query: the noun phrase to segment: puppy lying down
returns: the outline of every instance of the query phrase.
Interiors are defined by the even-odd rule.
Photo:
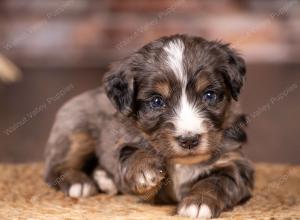
[[[219,216],[222,211],[230,209],[249,198],[253,187],[253,169],[251,163],[242,155],[241,146],[246,140],[244,129],[247,120],[239,111],[237,102],[239,93],[243,84],[246,70],[244,60],[226,44],[185,35],[175,35],[161,38],[146,45],[128,57],[114,64],[104,78],[104,86],[84,93],[70,100],[59,110],[47,144],[45,180],[49,184],[61,190],[71,197],[87,197],[102,192],[111,194],[128,193],[140,196],[143,200],[156,203],[177,203],[177,215],[199,218],[210,218]]]

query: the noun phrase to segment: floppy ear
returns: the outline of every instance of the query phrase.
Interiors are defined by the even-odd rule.
[[[112,65],[111,69],[105,74],[104,79],[104,85],[106,93],[108,97],[111,101],[115,108],[124,115],[128,115],[132,112],[134,99],[134,81],[133,74],[130,70],[129,65],[125,62],[119,62]]]
[[[226,55],[227,65],[224,71],[223,70],[223,75],[225,82],[229,88],[231,93],[231,95],[237,102],[240,91],[244,83],[246,72],[246,67],[244,59],[234,50],[230,48],[229,47],[227,43],[226,45],[222,45],[221,48],[225,51]]]

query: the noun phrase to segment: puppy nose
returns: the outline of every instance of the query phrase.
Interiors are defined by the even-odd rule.
[[[176,139],[180,146],[187,149],[191,149],[195,147],[199,144],[200,135],[195,135],[191,136],[180,136],[176,137]]]

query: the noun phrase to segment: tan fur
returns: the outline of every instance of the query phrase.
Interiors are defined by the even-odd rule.
[[[218,160],[216,162],[214,165],[217,167],[224,167],[228,165],[228,164],[232,164],[232,162],[240,160],[244,160],[245,158],[244,159],[240,151],[239,150],[235,150],[237,151],[229,152],[225,154]]]
[[[242,113],[242,109],[239,102],[233,101],[231,101],[230,105],[227,106],[227,110],[228,109],[225,113],[223,125],[222,127],[225,128],[231,127],[235,120],[237,115],[243,114]]]
[[[170,87],[169,83],[165,82],[158,82],[160,83],[156,83],[154,86],[154,88],[158,93],[159,94],[160,94],[165,97],[169,97],[170,95]]]
[[[207,153],[207,154],[187,156],[183,157],[175,157],[171,159],[170,160],[171,163],[178,164],[192,164],[199,163],[209,160],[211,158],[211,154]]]
[[[74,169],[80,169],[84,163],[84,162],[89,155],[94,152],[95,146],[95,142],[92,138],[88,133],[80,132],[82,133],[76,133],[69,136],[71,142],[70,149],[71,150],[69,150],[65,160],[66,161],[65,166],[66,167]]]
[[[210,83],[207,79],[206,77],[200,77],[196,82],[196,91],[199,92],[203,91],[206,87],[210,85]]]

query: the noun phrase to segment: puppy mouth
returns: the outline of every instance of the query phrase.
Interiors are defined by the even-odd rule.
[[[190,154],[183,156],[177,156],[170,158],[170,162],[176,164],[192,164],[201,163],[210,160],[212,157],[211,153],[207,152],[206,153],[198,154]]]

